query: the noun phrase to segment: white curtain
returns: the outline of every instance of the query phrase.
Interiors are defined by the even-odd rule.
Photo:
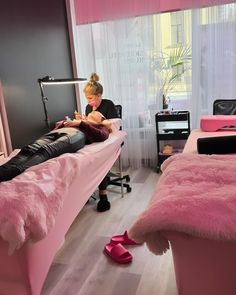
[[[99,75],[104,88],[104,97],[112,99],[115,104],[121,104],[123,109],[123,129],[129,133],[123,149],[122,157],[125,165],[135,168],[142,166],[156,167],[157,161],[157,156],[155,122],[155,113],[162,108],[162,102],[158,88],[158,81],[152,65],[152,53],[160,51],[162,47],[161,41],[164,37],[165,32],[163,24],[161,28],[160,14],[155,16],[147,16],[114,21],[77,26],[77,39],[79,44],[77,52],[78,72],[79,76],[83,76],[89,77],[91,72],[96,71]],[[82,103],[82,110],[84,110],[86,102],[81,90]]]
[[[174,90],[170,101],[171,108],[190,110],[191,114],[192,128],[198,128],[200,116],[204,114],[212,114],[212,103],[217,98],[236,98],[235,84],[236,43],[235,39],[236,33],[236,4],[229,4],[215,7],[182,11],[164,14],[146,16],[77,26],[76,30],[77,50],[77,67],[78,75],[82,77],[89,77],[92,72],[96,71],[100,77],[100,81],[104,87],[104,98],[110,98],[116,104],[121,104],[123,108],[123,129],[129,133],[123,149],[122,157],[125,165],[135,168],[142,166],[156,167],[157,159],[155,120],[155,113],[162,109],[162,104],[159,81],[153,66],[153,54],[174,45],[178,42],[191,44],[192,52],[192,72],[181,80],[182,86]],[[85,109],[86,101],[81,90],[81,100],[82,110]]]
[[[212,114],[213,110],[213,103],[215,99],[226,98],[232,98],[236,99],[236,29],[236,4],[228,4],[202,9],[197,9],[192,11],[192,60],[193,64],[192,73],[192,98],[191,102],[192,106],[192,124],[194,128],[199,127],[200,117],[207,114]]]

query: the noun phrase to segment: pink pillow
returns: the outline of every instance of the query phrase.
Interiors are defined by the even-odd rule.
[[[236,129],[236,115],[209,115],[207,116],[203,116],[200,121],[200,126],[203,132],[204,131],[211,132],[216,131],[225,127],[230,126],[235,126]]]

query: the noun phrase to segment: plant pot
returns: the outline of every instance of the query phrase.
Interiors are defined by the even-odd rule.
[[[168,104],[163,104],[163,110],[169,109],[168,108]]]
[[[163,109],[168,109],[168,105],[167,100],[165,95],[163,93],[162,100],[162,105]]]

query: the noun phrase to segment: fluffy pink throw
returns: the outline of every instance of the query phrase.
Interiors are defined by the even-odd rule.
[[[129,236],[133,239],[139,242],[145,242],[150,250],[156,254],[163,254],[169,247],[169,241],[162,235],[162,231],[171,230],[185,233],[199,237],[217,240],[229,240],[236,241],[236,155],[207,155],[179,154],[169,158],[163,163],[162,168],[163,173],[160,178],[149,206],[140,216],[132,226],[129,231]]]
[[[57,214],[63,205],[64,197],[70,185],[80,168],[79,161],[76,161],[76,154],[65,154],[61,156],[30,168],[20,175],[10,181],[0,183],[0,237],[9,243],[9,254],[12,254],[15,250],[20,248],[26,240],[37,241],[44,238],[54,225]]]

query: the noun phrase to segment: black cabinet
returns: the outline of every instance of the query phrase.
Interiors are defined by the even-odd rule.
[[[156,127],[157,152],[157,170],[159,173],[162,162],[170,156],[181,151],[173,149],[172,153],[163,153],[162,146],[164,144],[160,143],[165,141],[182,140],[187,140],[190,133],[190,115],[189,111],[175,111],[170,113],[166,113],[163,111],[156,113],[155,117]]]

